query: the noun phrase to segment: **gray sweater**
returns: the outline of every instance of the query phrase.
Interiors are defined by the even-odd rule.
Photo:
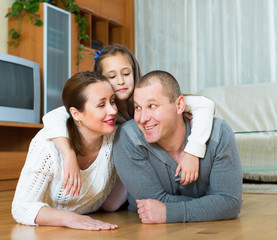
[[[197,181],[185,186],[181,185],[175,175],[177,164],[166,151],[157,144],[147,143],[142,132],[138,128],[134,120],[129,121],[121,126],[117,131],[114,143],[113,155],[116,168],[119,176],[128,191],[129,210],[136,211],[137,207],[135,201],[137,199],[156,199],[166,204],[166,222],[184,222],[207,221],[236,218],[240,210],[242,197],[242,175],[241,164],[238,150],[233,132],[227,123],[223,120],[215,118],[210,139],[207,143],[207,149],[205,158],[200,159],[199,172],[199,176]],[[190,126],[189,121],[185,120],[187,131],[186,139],[190,133]]]

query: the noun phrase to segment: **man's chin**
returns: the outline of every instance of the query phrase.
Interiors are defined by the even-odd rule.
[[[156,143],[157,141],[157,139],[155,137],[147,135],[144,134],[144,136],[147,142],[150,143]]]

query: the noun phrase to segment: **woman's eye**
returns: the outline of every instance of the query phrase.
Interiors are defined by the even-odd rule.
[[[131,73],[125,73],[122,75],[127,76],[131,75],[129,74]]]
[[[115,105],[115,99],[113,99],[112,101],[111,99],[111,104],[114,105]]]
[[[141,108],[142,107],[136,106],[135,105],[135,110],[140,110]]]
[[[150,108],[154,108],[158,105],[153,104],[152,105],[151,103]]]
[[[99,108],[101,108],[105,107],[105,104],[102,104],[98,105]]]

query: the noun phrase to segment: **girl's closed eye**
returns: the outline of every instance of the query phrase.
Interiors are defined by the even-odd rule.
[[[113,75],[112,76],[108,76],[109,79],[113,79],[117,76]]]

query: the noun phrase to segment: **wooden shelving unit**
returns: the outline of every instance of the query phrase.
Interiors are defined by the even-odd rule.
[[[101,50],[101,48],[96,49],[92,44],[92,39],[102,43],[102,49],[109,45],[116,44],[121,44],[129,48],[133,53],[134,49],[134,4],[133,0],[98,0],[94,1],[80,0],[76,0],[75,3],[80,7],[82,15],[85,17],[88,22],[89,26],[87,30],[87,34],[89,37],[89,39],[83,43],[85,47],[83,52],[85,57],[81,60],[81,64],[77,68],[78,71],[83,71],[92,70],[94,65],[93,57],[95,56],[95,50]]]
[[[86,18],[89,24],[87,32],[89,40],[84,43],[85,47],[84,52],[85,57],[81,61],[80,65],[77,65],[77,26],[75,19],[72,13],[71,20],[71,73],[72,75],[80,71],[92,70],[94,63],[93,58],[94,50],[91,45],[91,40],[97,40],[102,42],[103,48],[108,45],[117,43],[122,44],[129,48],[133,53],[134,49],[134,0],[76,0],[75,2],[80,8],[82,13]],[[6,190],[15,189],[17,181],[26,158],[30,142],[35,135],[44,126],[41,124],[35,124],[8,122],[0,122],[0,190]],[[25,58],[39,63],[41,67],[41,75],[42,77],[43,53],[42,28],[30,24],[27,17],[22,20],[21,27],[22,40],[18,48],[14,49],[9,48],[9,54]],[[17,22],[9,19],[9,28],[17,28]],[[41,17],[44,15],[41,6],[39,12]],[[43,86],[43,79],[41,79],[41,86]],[[59,0],[57,2],[59,7]]]
[[[16,123],[18,122],[0,122],[0,131],[1,135],[0,140],[0,190],[8,190],[15,189],[20,173],[25,161],[31,140],[36,134],[43,126],[42,124]]]

